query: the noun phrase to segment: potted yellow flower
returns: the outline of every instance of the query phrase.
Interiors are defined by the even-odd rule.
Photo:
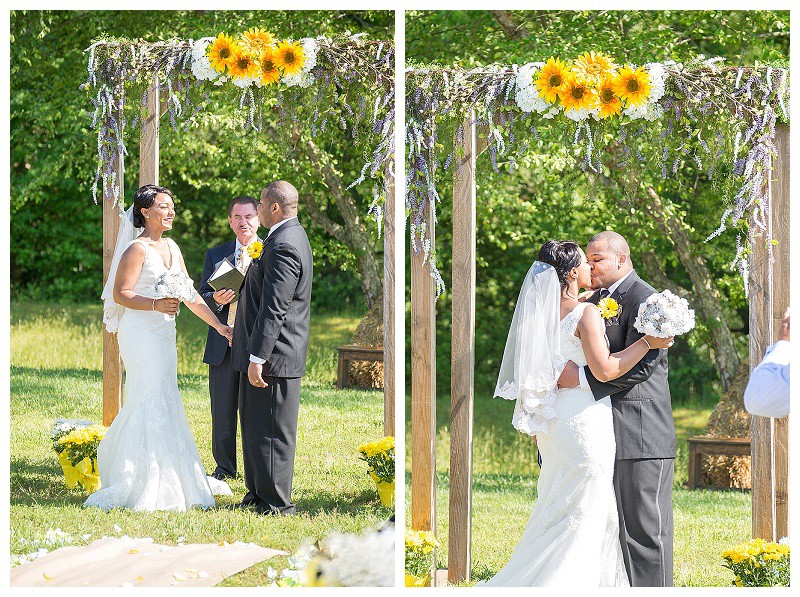
[[[99,472],[97,466],[97,449],[107,429],[101,425],[87,424],[83,421],[74,422],[66,421],[57,421],[51,434],[53,441],[53,446],[65,476],[65,482],[69,488],[79,487],[91,493],[98,490],[100,486]]]
[[[790,549],[787,537],[776,543],[757,538],[748,543],[742,544],[723,552],[723,566],[731,570],[735,575],[732,585],[746,587],[790,586]]]
[[[368,472],[376,485],[382,506],[390,507],[394,506],[395,480],[395,437],[387,436],[382,439],[362,444],[358,449],[360,454],[359,459],[365,461],[369,467]]]
[[[405,534],[405,587],[418,587],[427,586],[430,581],[430,572],[433,565],[434,549],[441,545],[432,532],[421,530],[407,530]]]

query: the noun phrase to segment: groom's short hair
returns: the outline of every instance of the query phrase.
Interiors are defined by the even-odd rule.
[[[262,192],[262,200],[266,200],[268,204],[277,203],[285,215],[291,215],[297,211],[299,196],[297,189],[291,183],[281,180],[271,182],[266,186]]]
[[[606,243],[610,251],[618,255],[624,255],[630,260],[630,249],[628,244],[624,237],[618,233],[608,230],[610,231],[603,231],[594,235],[590,240],[589,243],[602,242]]]
[[[257,209],[258,205],[258,201],[256,198],[249,196],[237,196],[232,199],[229,203],[228,210],[229,216],[230,216],[235,205],[243,205],[250,204]]]

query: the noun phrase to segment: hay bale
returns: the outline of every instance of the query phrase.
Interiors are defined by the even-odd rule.
[[[750,416],[744,408],[743,395],[750,374],[749,362],[745,360],[740,367],[729,388],[711,414],[705,433],[710,436],[728,438],[750,437]],[[703,483],[708,486],[728,488],[751,489],[751,456],[705,456],[703,464]]]
[[[352,344],[367,347],[382,347],[384,333],[382,301],[377,301],[367,313],[355,331],[352,340]],[[382,362],[354,361],[348,367],[348,378],[353,386],[377,389],[382,389],[384,380],[384,367]]]

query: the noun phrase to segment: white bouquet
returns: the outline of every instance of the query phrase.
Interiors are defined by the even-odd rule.
[[[174,272],[168,271],[160,275],[156,280],[154,287],[155,294],[154,298],[158,299],[163,298],[174,298],[186,302],[191,302],[195,299],[196,295],[192,280],[186,274],[181,271]]]
[[[634,325],[635,329],[640,332],[654,337],[663,338],[683,334],[689,331],[695,327],[695,315],[694,310],[690,309],[687,301],[668,290],[651,295],[645,302],[641,304]]]

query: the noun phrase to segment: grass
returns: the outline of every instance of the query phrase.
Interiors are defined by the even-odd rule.
[[[102,345],[99,306],[72,306],[11,304],[10,553],[27,553],[26,541],[43,540],[46,530],[58,528],[75,537],[92,532],[91,540],[106,535],[127,534],[134,537],[150,537],[157,542],[175,545],[182,536],[186,542],[246,541],[291,552],[306,540],[314,541],[334,531],[355,532],[381,523],[393,513],[380,505],[373,485],[356,453],[359,443],[382,436],[383,397],[380,391],[335,390],[335,346],[347,343],[359,320],[358,314],[316,315],[312,318],[308,373],[302,386],[293,495],[299,514],[294,517],[269,517],[231,508],[245,493],[242,477],[230,482],[235,497],[218,498],[217,508],[179,513],[142,513],[120,510],[108,512],[80,507],[88,494],[66,488],[60,468],[49,445],[49,430],[53,420],[60,417],[100,420],[102,411]],[[178,317],[179,384],[187,415],[206,471],[214,468],[210,444],[210,411],[207,384],[207,366],[201,362],[207,327],[187,310]],[[225,580],[226,586],[251,586],[268,584],[267,571],[270,566],[280,570],[287,562],[283,556],[259,564]]]
[[[477,379],[473,447],[472,582],[493,576],[508,560],[527,523],[536,494],[539,469],[536,463],[536,452],[531,439],[510,427],[514,403],[489,397],[492,389],[485,389]],[[673,491],[674,527],[674,586],[730,586],[733,574],[721,566],[721,551],[751,538],[751,514],[750,491],[687,491],[688,438],[703,432],[714,404],[675,404],[673,412],[678,440]],[[449,507],[449,395],[439,395],[437,402],[437,478],[436,501],[437,536],[443,544],[437,555],[440,568],[446,568]],[[406,473],[406,503],[411,504],[410,473]],[[406,452],[406,470],[410,471],[410,447]],[[407,427],[406,446],[411,446],[411,434]],[[407,396],[407,412],[410,421],[410,396]]]

